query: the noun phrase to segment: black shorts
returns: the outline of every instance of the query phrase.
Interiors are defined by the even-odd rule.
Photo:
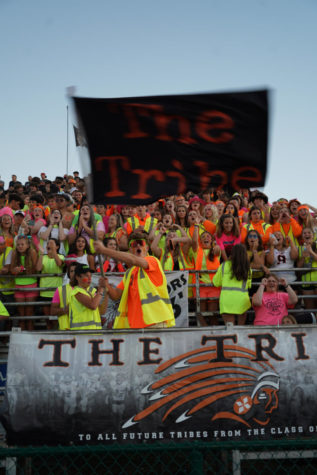
[[[311,285],[307,284],[309,285],[303,285],[299,286],[300,289],[304,291],[307,290],[314,290],[316,289],[316,285]]]

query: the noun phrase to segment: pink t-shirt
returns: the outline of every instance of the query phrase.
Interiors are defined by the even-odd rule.
[[[60,301],[60,298],[58,288],[55,291],[55,292],[52,299],[52,303],[58,303],[59,305]]]
[[[230,235],[223,234],[219,237],[216,236],[216,242],[219,246],[221,250],[225,250],[228,257],[230,256],[233,246],[241,243],[241,236],[237,237],[232,234]]]
[[[282,292],[272,293],[264,292],[262,299],[262,305],[258,307],[254,305],[255,315],[254,325],[276,325],[281,324],[282,318],[288,314],[288,300],[289,298],[287,292]]]

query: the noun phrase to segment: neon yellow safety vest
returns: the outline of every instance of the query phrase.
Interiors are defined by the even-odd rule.
[[[251,286],[251,280],[250,276],[247,280],[241,281],[231,276],[232,265],[230,260],[225,262],[219,267],[215,276],[214,275],[213,283],[215,287],[222,287],[220,297],[220,313],[240,315],[246,312],[251,306],[248,290]]]
[[[269,223],[262,222],[264,223],[261,223],[261,225],[264,235],[266,231],[271,225]],[[252,224],[253,223],[250,223],[243,226],[245,229],[246,227],[247,233],[251,230],[255,230],[255,229]]]
[[[160,258],[160,262],[162,267],[165,271],[172,271],[174,268],[174,260],[171,252],[167,252],[166,258],[164,264],[164,268],[163,265],[164,255],[165,255],[163,250],[162,250]],[[181,248],[180,250],[180,254],[178,258],[179,268],[181,270],[187,270],[194,269],[195,267],[194,262],[192,261],[187,260]]]
[[[83,289],[79,287],[75,287],[70,294],[69,311],[70,324],[69,326],[70,330],[87,330],[102,329],[102,327],[99,310],[98,308],[95,310],[90,309],[83,305],[77,300],[75,296],[77,293],[81,293],[90,297],[94,296],[96,292],[94,288],[90,291]]]
[[[152,229],[156,226],[157,222],[158,222],[157,219],[152,216],[148,216],[146,219],[144,226],[144,230],[148,233],[150,233]],[[140,226],[140,222],[138,218],[135,216],[133,216],[127,220],[131,227],[132,231],[132,232],[137,228]]]
[[[120,228],[114,229],[116,230],[111,233],[106,233],[105,236],[107,238],[116,238],[116,237],[118,233],[118,232],[122,230],[122,227],[118,227]]]
[[[292,240],[297,247],[299,246],[299,244],[298,240],[293,234],[292,230],[292,226],[290,226],[288,235],[286,234],[283,228],[283,226],[280,226],[280,230],[279,230],[282,234],[285,239],[286,235],[288,237]]]
[[[310,256],[304,258],[304,263],[303,267],[307,267],[307,269],[311,268],[313,270],[310,272],[308,272],[301,275],[301,281],[308,282],[316,282],[317,280],[317,261],[313,260],[314,259]],[[299,252],[299,258],[303,257],[302,256],[304,246],[300,246],[298,250]],[[304,284],[303,287],[305,287]]]
[[[158,260],[158,262],[163,278],[163,282],[161,286],[155,286],[148,275],[142,268],[138,268],[136,277],[139,291],[140,301],[142,308],[142,318],[145,326],[166,322],[167,327],[175,326],[175,320],[173,310],[168,293],[166,278]],[[133,267],[125,273],[123,280],[124,287],[115,321],[113,327],[114,329],[129,328],[138,328],[133,325],[133,316],[128,314],[128,296],[129,288]]]
[[[7,288],[8,290],[7,292],[2,292],[2,294],[7,295],[13,294],[13,292],[8,289],[15,287],[15,283],[13,278],[3,277],[1,277],[0,282],[0,288]],[[6,258],[12,249],[11,247],[6,247],[5,251],[0,256],[0,269],[4,268]]]
[[[89,247],[91,254],[95,254],[94,242],[93,238],[90,238],[89,241]]]
[[[58,288],[59,297],[60,301],[60,308],[64,308],[65,307],[69,304],[70,300],[70,296],[72,291],[72,288],[70,284],[67,284],[59,287]],[[58,317],[59,329],[60,330],[69,330],[70,326],[69,314],[63,314]]]
[[[166,235],[162,235],[158,243],[158,246],[159,248],[164,250],[165,249],[166,241]],[[182,235],[180,231],[178,230],[176,230],[176,233],[178,237],[182,237]],[[154,236],[158,236],[157,235],[160,231],[158,230],[154,232]]]

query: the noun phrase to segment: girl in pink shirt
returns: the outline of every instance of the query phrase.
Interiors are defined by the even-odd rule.
[[[295,305],[298,300],[297,296],[294,291],[284,278],[279,280],[278,277],[273,274],[269,274],[267,278],[263,278],[257,292],[253,295],[252,302],[255,312],[255,316],[254,325],[280,325],[284,316],[288,314],[288,308]],[[280,283],[285,288],[286,292],[278,292],[278,287]]]
[[[230,256],[233,246],[241,242],[239,226],[236,219],[230,214],[223,214],[220,218],[217,225],[216,236],[216,242],[219,246],[221,250],[221,256],[223,261],[226,261]]]

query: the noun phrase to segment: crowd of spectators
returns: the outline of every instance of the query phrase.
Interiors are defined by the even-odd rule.
[[[14,174],[7,188],[0,180],[0,278],[1,300],[4,305],[16,302],[18,306],[7,306],[9,314],[24,317],[34,316],[35,309],[32,305],[37,299],[43,302],[42,311],[48,317],[54,308],[57,315],[56,292],[51,289],[61,287],[63,278],[58,276],[46,276],[39,278],[33,274],[62,274],[75,262],[86,265],[95,272],[101,271],[94,247],[96,237],[104,242],[105,246],[124,251],[128,250],[128,236],[133,232],[147,232],[150,243],[150,252],[160,260],[163,270],[211,271],[190,274],[188,294],[190,303],[197,298],[195,285],[198,278],[200,285],[200,305],[201,313],[197,313],[197,325],[207,325],[219,323],[219,311],[224,322],[243,324],[247,321],[256,325],[281,324],[285,316],[288,324],[296,322],[287,309],[303,305],[308,312],[317,308],[317,251],[316,247],[317,229],[317,210],[312,205],[300,203],[297,199],[281,199],[271,202],[263,192],[244,189],[231,195],[224,191],[204,190],[199,196],[189,191],[183,195],[170,196],[149,205],[95,205],[88,202],[85,192],[85,184],[76,171],[72,175],[58,176],[51,182],[43,172],[39,177],[30,177],[22,184]],[[104,258],[101,262],[104,272],[123,272],[127,269],[123,263]],[[33,330],[34,322],[31,318],[18,321],[22,329]],[[247,320],[247,311],[253,306],[255,318]],[[54,321],[47,319],[47,329],[54,328]],[[43,288],[39,294],[38,287]]]

